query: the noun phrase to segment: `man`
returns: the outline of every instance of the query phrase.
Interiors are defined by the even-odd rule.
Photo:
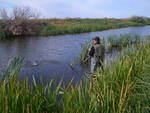
[[[93,45],[90,49],[89,47],[89,55],[91,58],[91,73],[97,72],[96,71],[98,66],[99,67],[103,65],[102,64],[104,56],[105,49],[103,45],[101,43],[100,45],[100,40],[98,36],[97,35],[94,39],[93,37]],[[103,67],[102,68],[103,70]]]

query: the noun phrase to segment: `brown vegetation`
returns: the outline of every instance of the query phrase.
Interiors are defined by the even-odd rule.
[[[32,19],[37,19],[39,15],[32,12],[30,8],[26,7],[23,8],[14,8],[11,14],[9,16],[8,13],[5,9],[2,9],[0,12],[0,16],[2,20],[1,21],[1,26],[3,29],[6,34],[7,32],[7,35],[12,36],[27,35],[32,35],[36,34],[34,32],[36,28],[36,32],[38,30],[40,26],[35,22],[31,21],[28,21]]]

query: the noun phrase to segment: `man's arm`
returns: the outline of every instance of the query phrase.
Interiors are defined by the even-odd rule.
[[[90,50],[89,48],[89,56],[93,57],[94,55],[94,51],[95,53],[93,45]]]

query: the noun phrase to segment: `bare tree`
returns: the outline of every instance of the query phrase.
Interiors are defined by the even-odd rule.
[[[17,19],[26,20],[33,19],[37,18],[38,14],[39,13],[35,13],[28,7],[21,8],[17,7],[13,9],[13,11],[11,19]]]
[[[14,8],[11,14],[9,15],[11,16],[8,16],[8,12],[4,9],[3,8],[0,12],[0,15],[3,20],[7,20],[6,24],[5,22],[5,28],[4,26],[5,31],[9,34],[7,35],[18,35],[16,36],[22,35],[31,34],[32,30],[32,27],[29,20],[33,19],[37,19],[39,17],[39,13],[36,13],[32,11],[29,7],[25,7],[21,8],[19,7],[15,7],[17,8]]]
[[[6,10],[5,9],[1,9],[0,12],[0,16],[2,20],[8,20],[9,18]]]

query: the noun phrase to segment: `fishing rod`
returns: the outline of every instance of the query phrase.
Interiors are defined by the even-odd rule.
[[[89,55],[89,57],[82,61],[80,62],[82,63],[86,63],[91,57]]]

